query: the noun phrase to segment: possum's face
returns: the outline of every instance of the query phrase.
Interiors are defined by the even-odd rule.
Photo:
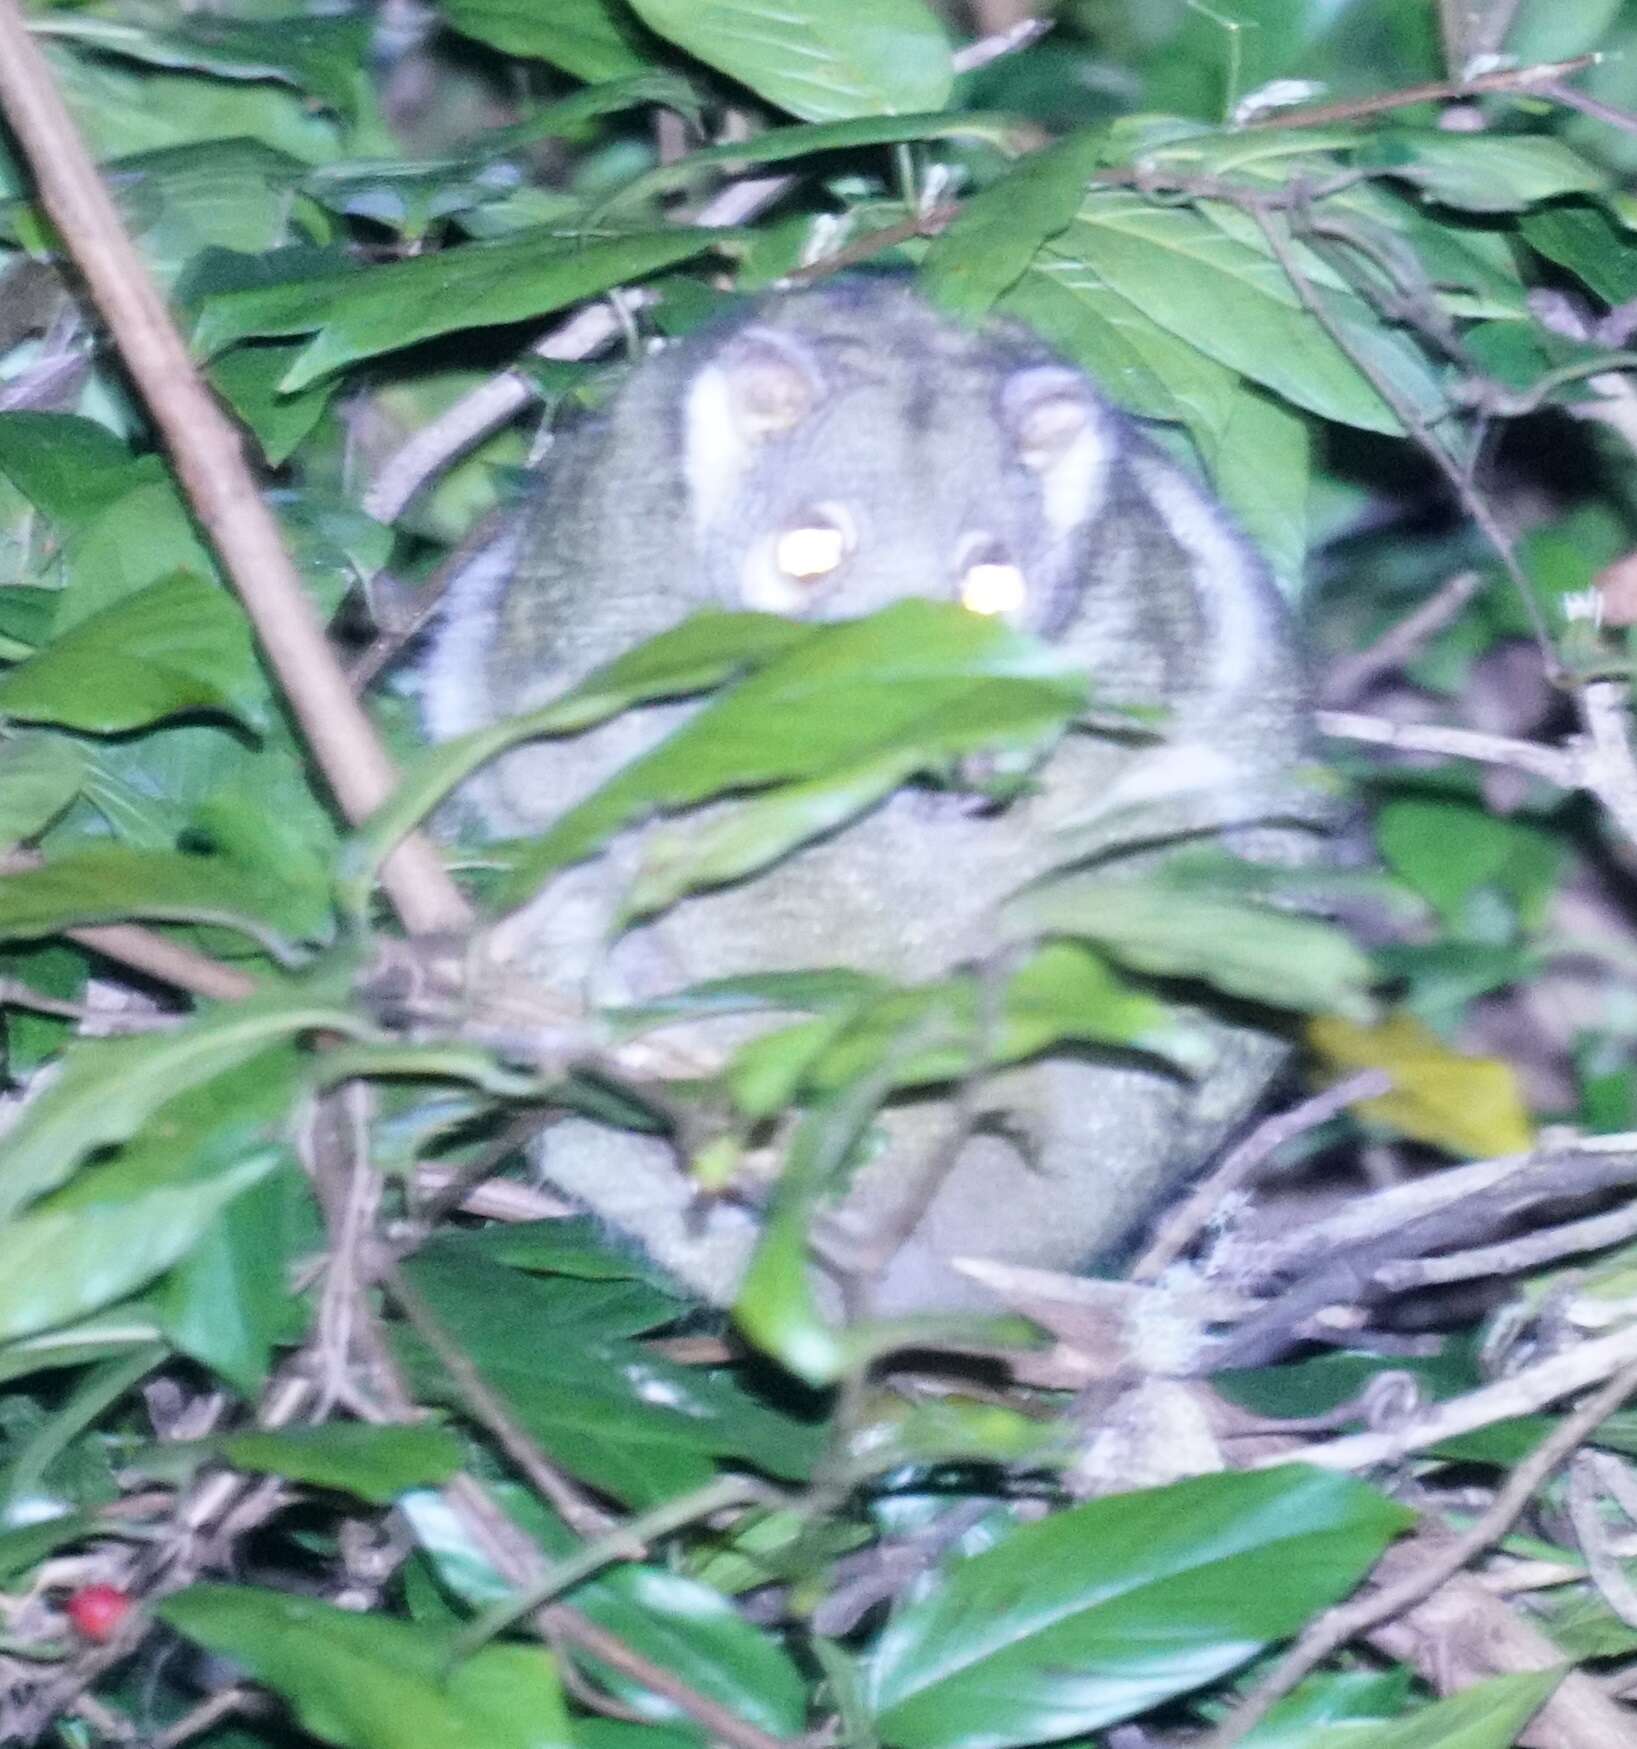
[[[755,321],[733,331],[707,352],[686,386],[680,429],[683,479],[703,589],[720,604],[826,619],[869,613],[907,594],[949,599],[1048,635],[1067,617],[1085,561],[1086,532],[1101,509],[1120,425],[1081,375],[1025,347],[952,327],[916,301],[873,298],[851,313],[831,299],[787,303],[777,325]]]

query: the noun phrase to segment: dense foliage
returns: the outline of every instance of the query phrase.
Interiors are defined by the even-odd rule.
[[[1236,1713],[1277,1652],[1389,1556],[1422,1590],[1315,1649],[1247,1742],[1296,1749],[1509,1745],[1564,1674],[1553,1744],[1617,1742],[1637,1611],[1627,1567],[1637,1415],[1621,1412],[1637,1127],[1637,775],[1628,728],[1637,282],[1637,10],[1619,0],[1060,0],[1037,31],[1005,0],[386,0],[289,13],[281,0],[33,5],[32,34],[211,387],[244,427],[256,480],[405,780],[379,809],[337,806],[352,728],[318,722],[252,632],[209,526],[159,439],[163,397],[112,344],[13,134],[0,136],[0,967],[11,1119],[0,1158],[0,1739],[259,1746],[770,1744],[799,1738],[913,1749],[1184,1741]],[[1092,878],[1022,921],[997,1017],[980,972],[914,991],[839,972],[703,993],[656,1015],[533,1009],[511,1030],[463,1024],[403,924],[466,920],[396,849],[482,758],[682,690],[715,694],[680,744],[531,842],[455,844],[447,860],[485,921],[642,814],[681,819],[626,899],[633,916],[748,870],[975,747],[1041,745],[1087,708],[1084,688],[1000,626],[912,603],[840,628],[739,617],[690,626],[515,725],[428,753],[405,659],[440,559],[515,483],[552,422],[603,400],[641,349],[780,279],[897,267],[957,317],[1021,317],[1087,370],[1229,506],[1309,621],[1330,760],[1356,799],[1356,868],[1303,881],[1202,858],[1112,890]],[[1081,1039],[1189,1057],[1174,982],[1263,1012],[1302,1046],[1286,1124],[1249,1139],[1258,1203],[1224,1190],[1184,1236],[1192,1259],[1099,1294],[1017,1301],[1059,1339],[1047,1353],[1017,1331],[836,1326],[793,1268],[834,1174],[891,1090]],[[728,1328],[534,1182],[527,1142],[567,1099],[670,1130],[708,1188],[778,1119],[788,1140],[764,1242]],[[666,1063],[668,1028],[726,1000],[805,1013],[701,1078]],[[1485,1582],[1432,1569],[1486,1506],[1471,1550]],[[687,809],[732,790],[727,825],[689,831]],[[1580,1424],[1555,1419],[1565,1399],[1614,1377]],[[1439,1640],[1440,1598],[1486,1649]]]

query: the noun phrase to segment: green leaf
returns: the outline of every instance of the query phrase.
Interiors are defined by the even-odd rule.
[[[1224,506],[1236,517],[1288,595],[1297,598],[1303,583],[1308,552],[1308,501],[1312,480],[1312,443],[1308,420],[1260,390],[1242,382],[1235,387],[1229,417],[1214,447],[1201,447],[1207,471]]]
[[[1591,203],[1565,201],[1525,215],[1518,226],[1525,241],[1543,256],[1574,273],[1607,304],[1617,305],[1637,296],[1637,248],[1627,230],[1616,224],[1602,207]]]
[[[530,320],[713,249],[720,234],[692,226],[588,241],[565,240],[556,230],[540,230],[445,250],[360,271],[337,270],[261,288],[218,293],[205,298],[193,338],[207,357],[247,337],[315,334],[278,385],[286,392],[297,391],[344,366],[448,332]]]
[[[476,768],[514,745],[539,736],[566,734],[593,727],[633,705],[697,692],[718,685],[741,668],[763,663],[808,636],[808,627],[773,614],[701,612],[604,666],[560,698],[535,711],[471,733],[431,749],[410,767],[392,796],[362,827],[347,856],[348,888],[355,909],[362,906],[372,872],[395,843]]]
[[[304,1177],[290,1164],[248,1188],[229,1205],[149,1295],[170,1344],[233,1385],[246,1398],[254,1398],[266,1385],[275,1347],[301,1341],[308,1307],[305,1297],[292,1294],[290,1284],[302,1258],[323,1240],[311,1230],[316,1214]]]
[[[0,940],[43,937],[75,926],[133,919],[159,921],[212,923],[235,929],[286,958],[288,953],[268,919],[281,908],[277,881],[269,874],[246,868],[219,856],[193,855],[104,844],[58,856],[38,868],[0,875]]]
[[[1219,1474],[1095,1501],[1014,1531],[994,1549],[961,1560],[927,1596],[901,1610],[885,1628],[869,1671],[869,1698],[881,1735],[900,1749],[996,1749],[1074,1736],[1137,1714],[1227,1674],[1343,1596],[1414,1516],[1351,1478],[1292,1467],[1260,1472]]]
[[[266,690],[243,611],[227,590],[193,575],[179,574],[142,588],[72,626],[37,654],[0,677],[0,712],[20,719],[53,722],[96,734],[122,733],[188,711],[221,712],[255,725],[265,708]]]
[[[1088,130],[1028,156],[1017,169],[964,202],[952,224],[930,244],[920,270],[921,283],[932,301],[951,313],[970,321],[984,316],[1004,292],[1023,276],[1042,245],[1069,227],[1079,210],[1089,177],[1105,160],[1110,145],[1104,130]]]
[[[373,1613],[365,1615],[309,1599],[238,1586],[198,1584],[165,1600],[158,1611],[172,1627],[218,1655],[232,1660],[287,1701],[306,1730],[341,1749],[570,1749],[572,1737],[552,1657],[539,1646],[492,1645],[451,1667],[453,1637]]]
[[[1478,1683],[1406,1717],[1366,1726],[1348,1724],[1325,1727],[1302,1739],[1302,1749],[1511,1749],[1519,1734],[1564,1677],[1563,1668],[1503,1675]]]
[[[1146,319],[1295,404],[1338,422],[1396,434],[1400,423],[1356,365],[1306,309],[1273,255],[1229,236],[1197,212],[1183,206],[1157,206],[1135,195],[1099,192],[1086,200],[1076,221],[1044,250],[1042,265],[1049,269],[1053,257],[1083,266]],[[1320,291],[1342,328],[1356,343],[1388,346],[1379,322],[1359,299]],[[1420,375],[1409,380],[1418,400],[1437,405],[1440,399],[1424,364],[1415,363]],[[1393,349],[1392,356],[1405,371],[1418,357],[1407,345]]]
[[[1340,929],[1318,921],[1167,882],[1163,874],[1144,880],[1074,873],[1044,882],[1007,903],[1002,926],[1014,939],[1061,933],[1094,941],[1122,964],[1152,974],[1201,978],[1226,993],[1292,1009],[1366,1016],[1370,1013],[1369,992],[1376,975],[1369,959]]]
[[[215,1454],[239,1468],[345,1492],[375,1504],[386,1505],[413,1487],[446,1483],[460,1467],[463,1453],[458,1440],[448,1430],[428,1424],[395,1427],[333,1422],[325,1425],[268,1431],[253,1430],[185,1444],[185,1450],[198,1454]],[[167,1445],[162,1451],[168,1459],[172,1448]]]
[[[481,1375],[544,1450],[579,1477],[633,1506],[647,1506],[710,1480],[718,1455],[738,1459],[779,1476],[804,1476],[817,1454],[816,1436],[806,1426],[763,1407],[729,1376],[676,1365],[623,1336],[635,1305],[640,1316],[649,1317],[653,1295],[641,1284],[534,1278],[440,1245],[406,1264],[409,1278]],[[399,1349],[425,1397],[464,1411],[462,1388],[417,1341],[399,1336]],[[542,1370],[538,1356],[549,1349],[553,1366]]]
[[[1433,200],[1475,212],[1513,212],[1558,196],[1595,192],[1605,186],[1605,174],[1560,140],[1543,135],[1462,134],[1437,130],[1391,129],[1375,136],[1356,154],[1359,165],[1382,167],[1422,189]]]
[[[41,33],[83,43],[101,52],[125,56],[158,67],[190,69],[233,80],[278,80],[308,93],[343,114],[350,114],[354,104],[354,79],[367,39],[366,25],[357,19],[296,14],[276,18],[238,19],[195,13],[174,29],[158,30],[99,16],[54,14],[40,24]]]
[[[314,1030],[330,1030],[354,1037],[367,1034],[367,1028],[345,1005],[329,999],[320,984],[308,989],[277,989],[210,1012],[175,1030],[147,1036],[82,1042],[69,1049],[60,1075],[28,1104],[7,1135],[4,1163],[0,1167],[0,1220],[64,1181],[75,1166],[91,1150],[125,1142],[165,1104],[240,1065],[272,1043]],[[341,984],[346,968],[336,967],[336,983]]]
[[[608,209],[641,202],[669,189],[694,183],[703,172],[723,167],[736,171],[751,165],[785,162],[822,153],[942,138],[984,141],[1003,149],[1011,148],[1019,132],[1014,119],[990,114],[936,111],[880,117],[867,117],[770,129],[744,141],[700,149],[673,162],[653,167],[617,189],[606,204]]]
[[[613,833],[647,812],[690,807],[719,793],[849,774],[902,755],[906,767],[935,768],[978,748],[1037,748],[1085,706],[1087,677],[1059,653],[992,620],[947,603],[909,598],[866,618],[808,627],[804,637],[689,720],[651,753],[628,766],[558,821],[515,866],[504,889],[511,900],[534,892],[548,872],[589,855]],[[794,822],[789,813],[774,822],[785,836]]]
[[[334,393],[334,384],[318,385],[297,394],[282,393],[278,386],[301,350],[299,342],[244,345],[213,361],[208,372],[211,383],[255,437],[265,460],[272,467],[281,466],[313,431]]]
[[[39,834],[69,806],[81,789],[87,766],[87,752],[81,744],[61,736],[39,733],[16,734],[0,743],[0,849],[8,849]]]
[[[111,506],[130,489],[138,464],[127,446],[100,424],[79,416],[16,410],[0,414],[0,470],[37,509],[65,532],[80,528],[92,517]]]
[[[626,23],[622,0],[552,0],[549,6],[534,0],[441,0],[440,13],[455,30],[510,54],[544,59],[587,82],[610,81],[644,70],[649,64],[638,43],[636,32]]]
[[[942,25],[922,0],[873,0],[864,8],[849,0],[784,0],[775,8],[761,0],[630,0],[633,9],[651,29],[747,86],[769,102],[808,121],[941,109],[954,83],[951,53]]]
[[[278,1049],[256,1053],[253,1061],[230,1065],[211,1080],[180,1091],[174,1082],[151,1108],[140,1137],[57,1193],[0,1225],[0,1337],[9,1339],[70,1322],[116,1301],[177,1262],[228,1203],[274,1170],[284,1155],[274,1141],[297,1067],[293,1052]],[[65,1086],[75,1065],[18,1120],[17,1132]],[[9,1158],[3,1188],[14,1206],[20,1192],[16,1161]]]

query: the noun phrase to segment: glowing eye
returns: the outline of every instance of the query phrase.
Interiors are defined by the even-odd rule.
[[[974,563],[962,576],[960,596],[962,605],[972,612],[986,616],[995,616],[1015,613],[1025,604],[1027,592],[1022,571],[1013,564],[993,561]]]
[[[798,582],[809,582],[828,575],[840,567],[847,555],[848,545],[845,530],[831,523],[790,528],[777,538],[773,555],[775,565],[782,576]]]

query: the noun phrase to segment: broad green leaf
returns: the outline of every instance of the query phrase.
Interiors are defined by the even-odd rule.
[[[158,1611],[171,1626],[208,1650],[232,1660],[286,1701],[307,1731],[340,1749],[569,1749],[572,1737],[552,1657],[540,1646],[492,1645],[451,1667],[452,1636],[375,1614],[346,1611],[312,1599],[241,1586],[201,1584],[167,1598]]]
[[[1083,258],[1043,247],[1024,276],[1001,298],[1000,312],[1023,319],[1088,372],[1113,399],[1138,416],[1184,422],[1204,454],[1218,448],[1232,416],[1239,385],[1235,373],[1153,321],[1149,315],[1123,297]]]
[[[288,954],[269,918],[282,907],[276,879],[222,858],[102,844],[60,855],[37,868],[0,874],[0,940],[48,936],[74,926],[134,919],[157,921],[214,923],[237,930],[282,956]]]
[[[690,892],[727,883],[759,870],[802,843],[844,825],[898,787],[923,762],[915,753],[894,752],[809,782],[789,785],[734,807],[713,821],[656,832],[644,844],[641,866],[620,907],[620,921],[626,923],[659,912]]]
[[[1287,1008],[1368,1016],[1370,988],[1376,975],[1368,957],[1338,928],[1319,921],[1205,892],[1190,891],[1159,876],[1147,879],[1075,873],[1039,884],[1006,904],[1002,925],[1014,939],[1055,933],[1093,940],[1119,962],[1146,973],[1201,978],[1223,992]]]
[[[534,737],[575,733],[595,726],[634,705],[698,692],[719,685],[741,668],[764,663],[810,634],[805,626],[774,614],[701,612],[602,667],[562,697],[537,710],[457,738],[427,752],[408,769],[392,796],[362,827],[348,856],[349,885],[355,905],[361,904],[372,871],[402,835],[445,799],[468,774],[506,750]]]
[[[315,334],[279,384],[285,392],[294,392],[347,365],[445,333],[530,320],[714,248],[719,234],[692,227],[583,241],[565,240],[556,230],[535,232],[449,249],[361,271],[338,270],[262,288],[206,296],[193,338],[207,356],[245,338]]]
[[[216,583],[180,573],[140,589],[74,625],[38,653],[0,677],[0,713],[27,720],[52,722],[101,735],[125,732],[171,716],[196,711],[220,712],[255,724],[265,707],[265,689],[247,621],[236,600]]]
[[[954,80],[950,49],[942,24],[923,0],[873,0],[864,8],[849,0],[783,0],[774,8],[759,0],[630,0],[632,8],[651,29],[747,86],[778,107],[811,122],[865,115],[937,110],[947,101]]]
[[[272,1171],[281,1157],[276,1149],[264,1148],[223,1167],[208,1179],[176,1184],[141,1183],[126,1191],[124,1161],[98,1169],[100,1200],[69,1205],[50,1198],[0,1228],[0,1340],[9,1340],[72,1322],[121,1299],[177,1262],[226,1205]]]
[[[781,1738],[798,1738],[807,1717],[807,1682],[773,1635],[749,1623],[720,1592],[687,1576],[655,1566],[623,1563],[570,1593],[573,1605],[662,1668],[672,1670],[696,1689],[754,1725]],[[619,1678],[608,1672],[614,1692],[637,1710],[654,1719],[682,1722],[676,1709],[631,1678]],[[555,1551],[565,1555],[573,1546],[564,1540]]]
[[[122,1143],[148,1124],[161,1106],[246,1062],[272,1044],[319,1029],[354,1037],[369,1034],[363,1022],[319,983],[308,989],[278,989],[211,1011],[173,1031],[120,1039],[85,1041],[71,1047],[58,1077],[26,1106],[6,1134],[0,1169],[0,1220],[64,1181],[77,1163],[94,1149]],[[345,968],[337,966],[335,982],[340,985]]]
[[[1412,1693],[1412,1677],[1407,1667],[1399,1666],[1380,1674],[1363,1671],[1326,1672],[1308,1678],[1270,1712],[1266,1719],[1244,1738],[1244,1749],[1313,1749],[1320,1728],[1337,1723],[1354,1727],[1396,1717],[1404,1711]]]
[[[0,414],[0,473],[10,479],[30,502],[65,533],[80,528],[93,516],[112,505],[129,490],[140,465],[127,446],[99,423],[75,415],[16,410]]]
[[[1511,1674],[1485,1680],[1402,1718],[1366,1725],[1332,1725],[1303,1738],[1301,1749],[1511,1749],[1519,1733],[1553,1692],[1565,1673],[1561,1668]]]
[[[354,76],[367,41],[366,25],[359,19],[296,13],[277,18],[237,19],[196,12],[171,29],[155,29],[110,18],[56,12],[39,22],[40,33],[79,42],[104,53],[123,56],[157,67],[191,69],[231,80],[276,80],[298,88],[343,113],[351,113],[355,95]]]
[[[240,346],[213,361],[208,370],[210,382],[254,436],[265,460],[272,467],[282,466],[313,431],[334,393],[333,384],[321,384],[296,394],[281,393],[277,385],[289,371],[300,348],[300,342]]]
[[[447,1482],[460,1467],[463,1455],[459,1441],[448,1430],[426,1423],[403,1426],[378,1426],[347,1422],[333,1422],[319,1426],[239,1432],[204,1440],[169,1443],[154,1450],[157,1467],[146,1464],[141,1453],[132,1454],[133,1465],[146,1473],[172,1472],[176,1461],[189,1466],[214,1455],[243,1470],[280,1476],[322,1488],[333,1489],[379,1505],[388,1504],[410,1489]]]
[[[236,1197],[148,1296],[170,1345],[233,1385],[248,1400],[265,1388],[276,1347],[302,1341],[309,1306],[307,1298],[290,1292],[301,1260],[323,1241],[313,1229],[318,1217],[304,1177],[291,1162]]]
[[[751,165],[785,162],[822,153],[942,138],[982,140],[1004,149],[1010,147],[1019,133],[1014,119],[994,114],[936,111],[879,117],[872,116],[770,129],[747,140],[701,149],[668,164],[656,166],[617,189],[606,204],[608,208],[639,203],[671,188],[690,185],[705,171],[724,168],[736,171]]]
[[[1137,1714],[1227,1674],[1346,1594],[1395,1534],[1413,1524],[1413,1515],[1353,1479],[1294,1467],[1258,1472],[1223,1473],[1091,1502],[1012,1532],[997,1546],[950,1567],[928,1594],[898,1611],[882,1634],[868,1673],[870,1703],[882,1738],[901,1749],[997,1749],[1075,1736]]]
[[[539,1279],[442,1246],[409,1262],[407,1274],[481,1375],[544,1450],[578,1476],[634,1506],[648,1506],[710,1480],[714,1456],[733,1458],[779,1476],[803,1476],[817,1455],[816,1432],[761,1405],[727,1375],[677,1365],[626,1338],[635,1292],[642,1317],[653,1296],[642,1284],[579,1281],[564,1277]],[[429,1399],[463,1410],[462,1388],[407,1334],[399,1342],[406,1363]],[[538,1357],[549,1349],[554,1363],[542,1370]]]
[[[807,1712],[807,1684],[773,1636],[750,1623],[718,1590],[694,1578],[654,1566],[624,1561],[607,1567],[566,1594],[574,1606],[660,1668],[677,1672],[694,1688],[765,1731],[788,1739],[798,1737]],[[494,1570],[487,1552],[477,1547],[440,1497],[422,1493],[408,1496],[400,1506],[444,1584],[466,1602],[480,1608],[505,1601],[511,1589]],[[521,1489],[500,1486],[494,1493],[512,1521],[534,1538],[550,1561],[571,1557],[581,1545],[563,1523]],[[683,1721],[675,1706],[627,1674],[596,1663],[599,1681],[646,1721]]]
[[[1612,306],[1622,304],[1637,294],[1637,246],[1629,231],[1613,222],[1603,207],[1587,202],[1564,201],[1524,215],[1518,226],[1523,239],[1541,255],[1574,273],[1597,295]]]
[[[168,289],[203,249],[216,247],[258,256],[290,241],[294,190],[305,169],[299,161],[254,140],[229,140],[173,147],[125,156],[103,167],[128,228],[140,243],[144,257]]]
[[[441,0],[440,13],[455,30],[511,54],[547,60],[580,79],[592,82],[613,80],[645,70],[649,63],[628,20],[623,0],[552,0],[548,6],[533,0]]]
[[[276,1044],[202,1082],[178,1092],[154,1107],[140,1134],[52,1195],[0,1225],[0,1334],[13,1338],[82,1318],[122,1298],[179,1260],[228,1204],[276,1169],[285,1155],[278,1138],[300,1066],[296,1052]]]
[[[1500,818],[1457,798],[1432,799],[1412,796],[1390,800],[1378,813],[1374,832],[1383,858],[1391,870],[1435,907],[1450,927],[1459,930],[1475,897],[1490,888],[1505,894],[1528,924],[1537,925],[1545,920],[1545,909],[1554,895],[1564,853],[1560,840],[1529,820]]]
[[[1439,130],[1390,129],[1376,136],[1356,154],[1359,164],[1384,168],[1421,188],[1431,198],[1451,206],[1477,212],[1513,212],[1554,197],[1595,192],[1606,184],[1605,174],[1561,141],[1540,134],[1462,134]]]
[[[652,811],[686,809],[717,794],[824,777],[901,754],[926,770],[983,747],[1037,748],[1085,705],[1087,680],[1064,656],[1000,623],[946,603],[909,598],[864,619],[821,625],[690,719],[650,754],[630,765],[559,820],[514,868],[505,890],[511,900],[534,892],[548,872],[585,857],[625,824]]]
[[[1462,1156],[1485,1157],[1526,1152],[1533,1144],[1533,1127],[1513,1068],[1502,1060],[1458,1054],[1411,1015],[1399,1013],[1374,1026],[1361,1026],[1328,1015],[1309,1022],[1308,1039],[1325,1063],[1342,1074],[1375,1067],[1392,1075],[1395,1088],[1383,1097],[1359,1103],[1357,1112],[1398,1132]]]
[[[9,849],[43,831],[75,799],[84,779],[88,757],[82,744],[62,736],[39,733],[12,734],[0,744],[0,849]]]
[[[1184,206],[1157,206],[1131,194],[1099,193],[1087,199],[1076,222],[1050,244],[1043,254],[1086,264],[1116,293],[1152,322],[1297,405],[1342,423],[1396,434],[1399,422],[1361,371],[1306,309],[1273,255],[1231,238],[1201,215]],[[1321,293],[1349,338],[1362,346],[1381,326],[1360,300]],[[1437,398],[1429,386],[1418,399]]]
[[[1235,386],[1229,418],[1215,447],[1202,454],[1208,475],[1225,507],[1235,516],[1269,566],[1288,598],[1299,597],[1308,553],[1308,500],[1311,482],[1311,435],[1307,419],[1248,383]]]
[[[1105,160],[1109,141],[1102,130],[1088,130],[1027,157],[1017,169],[964,202],[953,223],[931,243],[920,269],[921,283],[935,304],[970,321],[985,315],[1000,296],[1024,274],[1040,247],[1072,224],[1085,194],[1088,178]]]

